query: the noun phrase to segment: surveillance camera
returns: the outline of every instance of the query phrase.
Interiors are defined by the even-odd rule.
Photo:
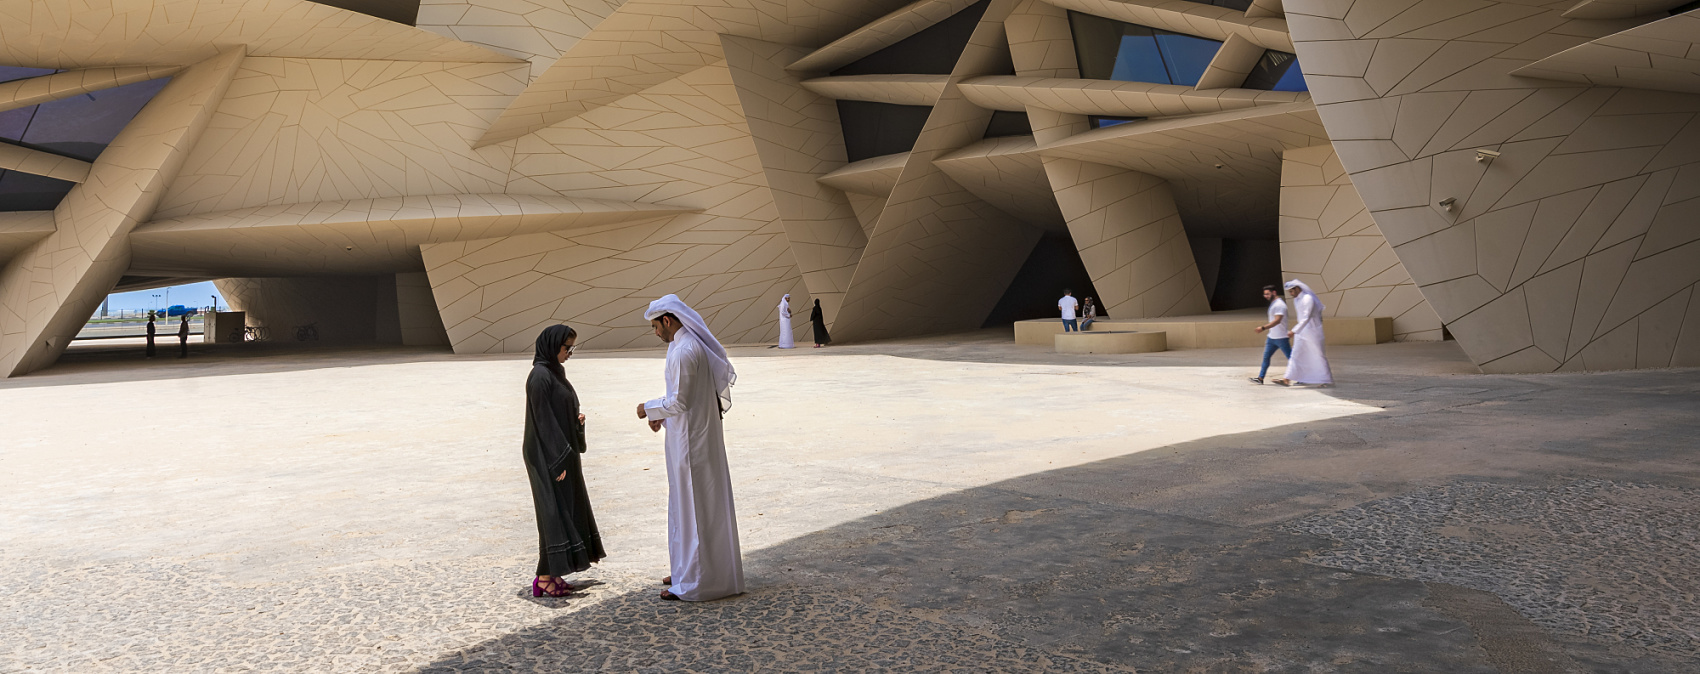
[[[1501,153],[1496,151],[1485,149],[1475,149],[1477,163],[1478,162],[1488,162],[1500,156]]]
[[[345,249],[347,251],[351,251],[353,250],[353,246],[349,245],[351,246],[346,246]]]
[[[1456,197],[1449,197],[1438,202],[1438,205],[1444,209],[1444,210],[1451,211],[1456,202]]]

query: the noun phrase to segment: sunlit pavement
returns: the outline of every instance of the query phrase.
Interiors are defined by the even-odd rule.
[[[660,603],[654,579],[666,573],[665,484],[659,441],[631,410],[660,391],[661,350],[578,354],[566,367],[591,419],[586,474],[610,558],[578,579],[592,586],[569,600],[532,600],[526,592],[537,542],[519,450],[526,357],[463,357],[417,350],[194,346],[192,358],[143,361],[117,349],[75,351],[59,368],[0,382],[0,627],[0,670],[305,671],[491,670],[604,671],[1480,671],[1688,671],[1700,650],[1700,474],[1693,456],[1700,396],[1694,370],[1534,376],[1479,376],[1452,343],[1333,348],[1338,388],[1292,389],[1248,384],[1259,351],[1243,349],[1117,356],[1059,356],[988,333],[818,350],[733,349],[740,377],[726,425],[751,593],[711,604]]]

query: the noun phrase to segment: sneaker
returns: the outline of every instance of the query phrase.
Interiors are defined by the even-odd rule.
[[[1258,377],[1249,378],[1249,382],[1256,384],[1261,385],[1265,382],[1262,378]]]

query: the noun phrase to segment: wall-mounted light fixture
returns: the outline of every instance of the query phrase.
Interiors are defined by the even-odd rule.
[[[1438,205],[1444,210],[1451,212],[1456,202],[1456,197],[1449,197],[1438,202]]]
[[[1477,163],[1490,163],[1496,158],[1500,156],[1501,152],[1485,149],[1475,149],[1476,154],[1475,159]]]

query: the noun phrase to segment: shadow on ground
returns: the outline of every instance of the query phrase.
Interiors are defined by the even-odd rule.
[[[1692,564],[1700,545],[1700,476],[1691,439],[1700,429],[1700,389],[1692,370],[1598,375],[1497,376],[1385,378],[1355,388],[1354,399],[1381,401],[1379,413],[1205,439],[926,499],[748,554],[751,594],[701,605],[658,601],[651,590],[629,591],[550,622],[445,654],[426,671],[569,669],[581,671],[1004,671],[1689,672],[1700,653],[1700,572]]]

